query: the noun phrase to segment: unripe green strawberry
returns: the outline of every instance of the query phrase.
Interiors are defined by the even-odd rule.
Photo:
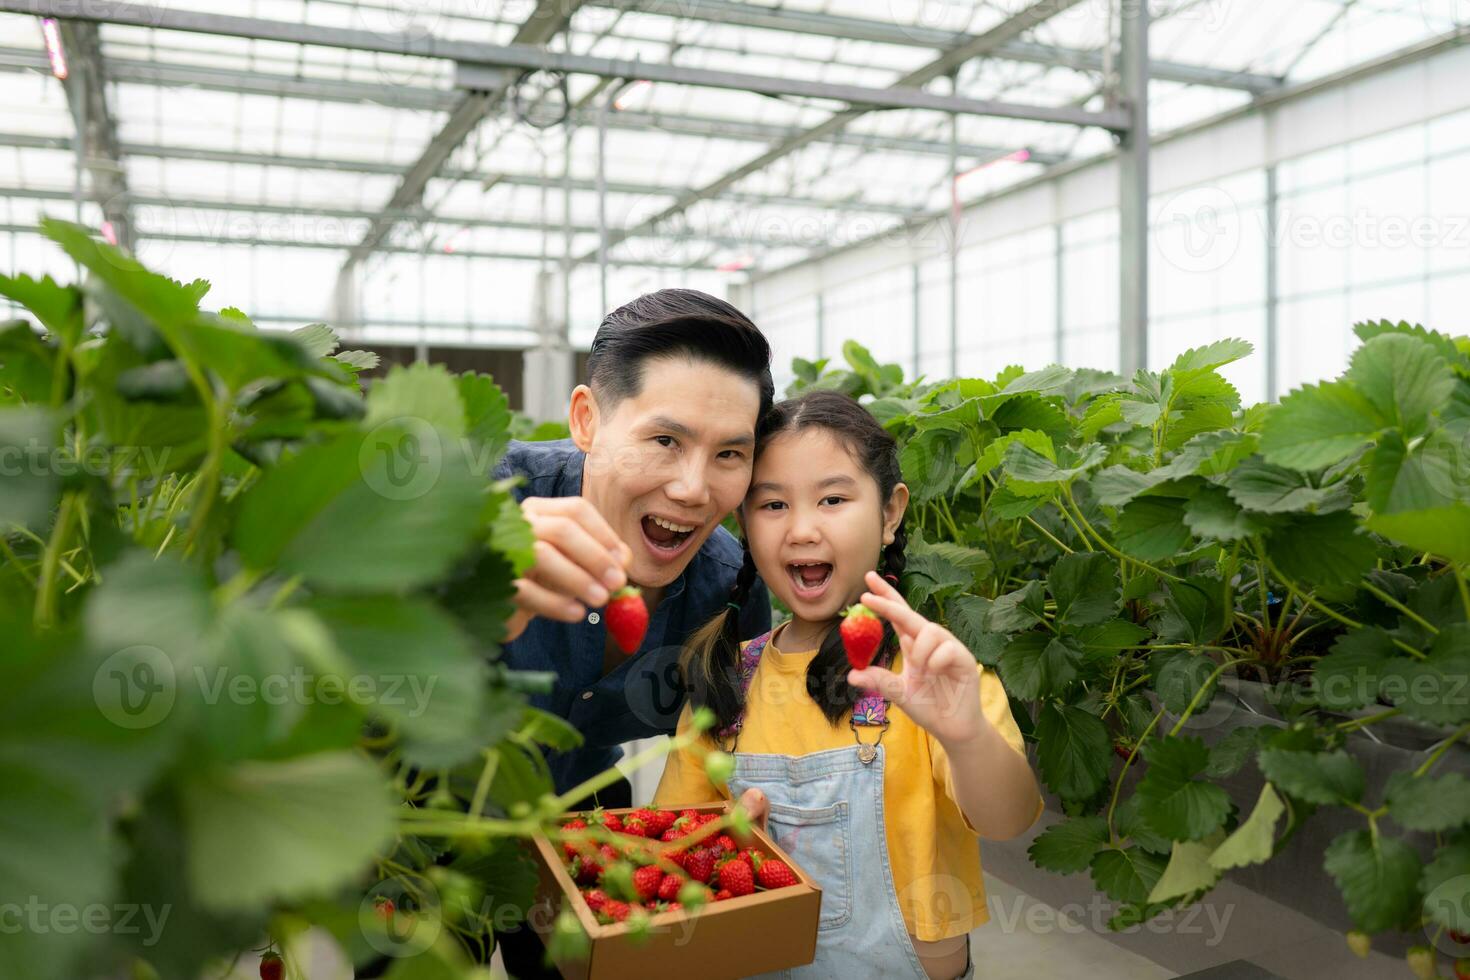
[[[616,645],[626,654],[633,654],[640,648],[649,624],[649,614],[639,589],[628,585],[612,595],[603,612],[607,630],[612,636]]]
[[[1436,956],[1433,950],[1425,946],[1413,946],[1407,951],[1406,958],[1407,963],[1413,975],[1420,980],[1434,980],[1437,972]]]
[[[1346,935],[1347,945],[1354,954],[1360,958],[1366,958],[1371,950],[1371,938],[1361,930],[1351,930]]]
[[[725,785],[733,773],[735,764],[734,757],[727,753],[718,750],[707,752],[704,762],[706,773],[711,782],[717,786]]]
[[[883,639],[884,629],[881,620],[865,606],[860,604],[849,607],[844,613],[839,631],[848,659],[853,669],[861,670],[869,666],[876,654]]]

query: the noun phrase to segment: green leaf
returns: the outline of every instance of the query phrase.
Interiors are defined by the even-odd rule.
[[[1175,651],[1156,655],[1154,659],[1154,688],[1164,706],[1171,714],[1178,715],[1183,713],[1208,680],[1210,687],[1201,697],[1196,710],[1202,710],[1208,706],[1213,698],[1216,686],[1211,677],[1216,665],[1206,656],[1186,651]]]
[[[1211,576],[1191,576],[1182,581],[1168,581],[1165,587],[1166,594],[1158,624],[1160,638],[1171,643],[1187,643],[1197,645],[1209,645],[1214,643],[1224,631],[1230,619],[1224,604],[1222,583]]]
[[[247,762],[187,777],[181,789],[188,839],[188,870],[193,889],[202,905],[220,911],[246,910],[279,900],[290,901],[331,892],[367,869],[373,856],[393,838],[395,810],[377,766],[353,752],[324,753],[276,763]]]
[[[29,323],[24,321],[0,321],[0,405],[15,404],[49,405],[56,376],[55,363],[58,352],[38,335]]]
[[[1230,498],[1247,510],[1268,514],[1297,512],[1322,513],[1344,509],[1352,503],[1352,493],[1344,482],[1323,487],[1315,487],[1299,472],[1269,463],[1259,458],[1251,458],[1242,463],[1225,478]]]
[[[1079,707],[1068,705],[1061,706],[1048,702],[1042,707],[1037,724],[1038,760],[1042,775],[1048,785],[1062,798],[1079,800],[1091,797],[1103,784],[1108,772],[1111,742],[1106,727],[1100,719]]]
[[[39,280],[24,274],[13,276],[0,275],[0,296],[4,296],[30,311],[46,329],[69,344],[78,343],[84,328],[82,292],[74,286],[61,286],[48,275]]]
[[[1077,676],[1077,669],[1083,653],[1067,637],[1052,637],[1045,633],[1029,632],[1019,634],[1012,639],[1001,655],[999,665],[1006,688],[1013,696],[1026,700],[1058,696],[1066,685]]]
[[[1270,729],[1249,726],[1235,729],[1210,747],[1210,757],[1205,772],[1212,778],[1220,779],[1238,772],[1255,754],[1262,738]]]
[[[1324,515],[1298,515],[1272,530],[1267,539],[1267,551],[1280,570],[1301,586],[1340,586],[1354,583],[1375,564],[1378,552],[1371,538],[1359,532],[1356,520],[1350,512],[1339,511]]]
[[[1470,841],[1462,832],[1436,850],[1430,863],[1423,868],[1419,884],[1424,896],[1422,908],[1430,919],[1448,928],[1462,931],[1470,929]]]
[[[975,574],[938,553],[922,552],[909,554],[902,580],[902,589],[909,604],[918,606],[934,595],[943,595],[974,586]]]
[[[1348,381],[1335,381],[1317,385],[1308,385],[1287,394],[1267,417],[1260,444],[1261,452],[1268,462],[1298,470],[1313,470],[1339,462],[1368,442],[1388,424],[1364,395]]]
[[[1185,499],[1170,497],[1143,497],[1132,501],[1121,510],[1117,519],[1115,544],[1119,549],[1132,556],[1147,561],[1166,561],[1188,547],[1193,537],[1183,520]]]
[[[1208,760],[1208,751],[1202,740],[1192,737],[1170,736],[1145,743],[1143,751],[1148,768],[1137,789],[1142,816],[1154,831],[1176,840],[1199,840],[1221,825],[1230,811],[1229,796],[1218,786],[1193,778],[1204,771]]]
[[[291,331],[289,335],[313,357],[324,358],[336,352],[341,344],[334,331],[324,323],[312,323]]]
[[[1254,349],[1252,344],[1242,339],[1228,338],[1197,348],[1187,350],[1179,355],[1170,367],[1171,372],[1205,371],[1214,369],[1241,359],[1250,355]]]
[[[471,372],[459,375],[457,381],[465,411],[467,435],[485,450],[477,454],[472,464],[475,472],[490,473],[510,442],[510,426],[513,418],[508,399],[490,375]]]
[[[1273,854],[1275,843],[1275,829],[1286,808],[1270,781],[1263,785],[1251,814],[1209,855],[1209,865],[1221,871],[1266,862]]]
[[[1419,859],[1413,848],[1403,841],[1381,833],[1374,835],[1366,830],[1344,832],[1332,841],[1325,853],[1324,868],[1332,875],[1343,895],[1351,918],[1357,927],[1370,933],[1400,928],[1407,923],[1420,902],[1418,883],[1421,870]]]
[[[1317,703],[1330,710],[1345,711],[1357,709],[1377,702],[1381,675],[1385,666],[1395,656],[1395,648],[1389,635],[1381,629],[1369,627],[1342,634],[1334,644],[1330,653],[1318,662],[1312,680]]]
[[[1107,467],[1101,470],[1091,478],[1090,486],[1097,502],[1105,506],[1120,507],[1152,488],[1173,478],[1166,468],[1143,473],[1121,464]]]
[[[1006,634],[989,632],[987,623],[992,601],[988,598],[971,595],[958,595],[946,603],[947,625],[960,641],[976,657],[977,661],[987,666],[997,666],[1002,652],[1009,639]]]
[[[1174,841],[1169,862],[1147,897],[1148,903],[1164,903],[1199,895],[1213,887],[1220,877],[1220,871],[1212,866],[1209,859],[1214,850],[1224,838],[1224,832],[1218,829],[1202,841]]]
[[[1253,516],[1235,503],[1225,488],[1207,483],[1199,488],[1185,506],[1184,523],[1195,536],[1202,539],[1213,539],[1224,542],[1232,542],[1246,539],[1263,532],[1267,528],[1261,519]]]
[[[364,426],[369,429],[388,423],[400,425],[406,420],[416,429],[426,425],[452,439],[457,439],[466,433],[466,412],[460,393],[460,386],[442,365],[417,362],[411,366],[394,366],[385,378],[374,383],[367,397],[368,411]]]
[[[1144,902],[1164,871],[1165,863],[1161,858],[1139,847],[1132,846],[1125,849],[1110,847],[1100,850],[1092,859],[1092,878],[1097,887],[1115,901],[1138,903]]]
[[[1072,637],[1089,658],[1095,655],[1111,655],[1120,650],[1141,646],[1151,635],[1147,629],[1129,621],[1118,619],[1114,619],[1097,625],[1085,627],[1075,633]]]
[[[471,472],[456,442],[424,427],[403,429],[385,422],[368,435],[348,432],[326,443],[312,446],[266,473],[244,497],[233,535],[236,546],[251,569],[275,568],[330,589],[376,591],[410,588],[440,577],[466,549],[477,526],[483,502],[481,479]]]
[[[987,626],[989,630],[997,632],[1014,632],[1029,628],[1042,620],[1045,601],[1044,588],[1041,581],[1028,581],[1021,589],[999,596],[992,604]]]
[[[1034,864],[1042,869],[1062,874],[1070,874],[1088,870],[1094,854],[1107,845],[1107,829],[1105,819],[1097,815],[1070,818],[1049,827],[1035,838],[1027,852]]]
[[[1470,720],[1470,651],[1462,651],[1424,660],[1396,657],[1384,663],[1379,681],[1379,693],[1410,717],[1434,725],[1455,725]]]
[[[21,408],[0,408],[0,460],[11,461],[9,465],[0,465],[0,528],[12,523],[37,529],[44,528],[59,489],[58,471],[53,462],[59,458],[56,448],[58,436],[56,418],[43,408]]]
[[[350,368],[360,371],[367,371],[376,369],[380,362],[380,356],[375,352],[360,350],[348,350],[332,355],[333,359]]]
[[[1459,563],[1470,563],[1470,506],[1459,504],[1454,506],[1392,514],[1373,515],[1367,519],[1366,526],[1377,533],[1418,550],[1422,549]]]
[[[1055,601],[1057,622],[1074,626],[1094,625],[1113,618],[1118,610],[1121,592],[1116,564],[1107,554],[1090,552],[1064,555],[1053,564],[1048,579],[1048,585]]]
[[[1046,496],[1054,492],[1057,485],[1065,485],[1099,464],[1107,455],[1106,447],[1093,443],[1077,454],[1075,465],[1061,466],[1022,443],[1014,443],[1007,448],[1003,464],[1010,485],[1017,494],[1032,496]]]
[[[1258,755],[1258,761],[1265,777],[1281,790],[1300,800],[1321,805],[1355,803],[1360,800],[1365,788],[1365,777],[1361,766],[1341,748],[1328,752],[1315,752],[1278,748],[1263,748]]]
[[[520,504],[507,489],[496,487],[487,499],[487,508],[493,508],[490,520],[491,546],[507,558],[512,570],[512,578],[520,578],[535,562],[535,536],[521,509]]]
[[[1397,426],[1408,437],[1422,432],[1429,413],[1436,410],[1449,399],[1455,385],[1454,373],[1439,351],[1428,341],[1406,334],[1381,334],[1366,341],[1353,355],[1345,380],[1355,385],[1388,424]]]
[[[1391,774],[1386,789],[1386,800],[1390,815],[1405,829],[1429,832],[1449,831],[1470,822],[1470,779],[1459,773],[1447,773],[1441,776],[1416,776],[1406,771],[1398,771]]]
[[[1125,839],[1156,855],[1167,855],[1172,851],[1173,843],[1171,839],[1156,832],[1142,816],[1142,800],[1135,792],[1118,806],[1114,814],[1114,828],[1119,839]],[[1152,718],[1151,706],[1149,716],[1135,732],[1135,736],[1147,727]],[[1143,768],[1140,761],[1139,769]]]

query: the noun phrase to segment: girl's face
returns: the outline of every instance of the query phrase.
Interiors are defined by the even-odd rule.
[[[891,543],[909,498],[906,486],[899,484],[887,502],[880,500],[878,484],[835,436],[821,428],[808,428],[774,436],[761,451],[743,509],[743,521],[752,556],[763,580],[802,621],[831,620],[863,593],[865,573],[876,568],[882,548]]]

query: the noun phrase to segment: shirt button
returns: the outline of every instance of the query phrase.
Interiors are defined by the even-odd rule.
[[[583,700],[588,700],[592,698],[594,693],[591,689],[583,692],[581,696]]]
[[[590,624],[597,625],[600,621],[600,614],[594,611],[589,614],[587,620]]]

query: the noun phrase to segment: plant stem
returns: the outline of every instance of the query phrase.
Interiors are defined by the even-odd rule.
[[[1083,530],[1082,527],[1069,511],[1065,504],[1059,499],[1056,500],[1058,508],[1076,532],[1083,546],[1087,551],[1092,552],[1096,550],[1089,541],[1088,536]]]
[[[485,758],[485,762],[474,792],[469,810],[466,815],[467,819],[471,819],[480,815],[482,811],[497,769],[500,756],[498,752],[486,748],[483,752]]]
[[[1439,629],[1398,600],[1364,579],[1360,584],[1362,588],[1392,607],[1434,635],[1439,634]]]
[[[1337,723],[1334,727],[1345,732],[1352,731],[1357,729],[1397,715],[1401,713],[1401,709],[1396,707],[1373,715]]]
[[[1296,591],[1303,602],[1351,629],[1359,630],[1364,628],[1363,624],[1337,612],[1313,598],[1309,592],[1304,591],[1297,587],[1281,573],[1279,569],[1267,557],[1266,565],[1274,575],[1290,588]],[[1394,637],[1392,642],[1413,657],[1421,660],[1425,659],[1425,654]]]
[[[1467,585],[1467,570],[1461,563],[1451,564],[1451,572],[1455,577],[1464,608],[1467,621],[1470,621],[1470,585]]]
[[[1210,676],[1198,687],[1189,704],[1169,733],[1170,738],[1176,736],[1197,707],[1204,693],[1226,668],[1247,662],[1258,662],[1259,658],[1249,657],[1244,657],[1223,661],[1215,667]]]
[[[1454,731],[1413,773],[1414,778],[1422,777],[1452,745],[1468,732],[1470,732],[1470,723],[1466,723]]]
[[[29,583],[33,588],[38,584],[34,574],[26,567],[22,563],[11,547],[7,539],[7,532],[0,530],[0,552],[10,564],[14,565],[18,571]]]
[[[1076,504],[1069,487],[1066,487],[1066,494],[1073,507],[1076,508],[1076,517],[1098,542],[1105,551],[1120,561],[1132,562],[1152,572],[1162,578],[1178,582],[1184,582],[1183,578],[1164,571],[1142,560],[1126,555],[1107,542],[1092,526],[1086,519],[1080,508]]]
[[[70,531],[77,499],[76,492],[65,493],[59,506],[57,518],[43,555],[34,610],[35,624],[43,629],[54,624],[56,613],[57,596],[55,591],[58,568],[66,538]]]
[[[1053,535],[1047,529],[1028,514],[1024,519],[1031,524],[1063,552],[1067,554],[1074,554],[1073,549],[1068,546]],[[1084,539],[1084,545],[1086,545],[1085,537]],[[1087,547],[1091,550],[1090,546]]]

